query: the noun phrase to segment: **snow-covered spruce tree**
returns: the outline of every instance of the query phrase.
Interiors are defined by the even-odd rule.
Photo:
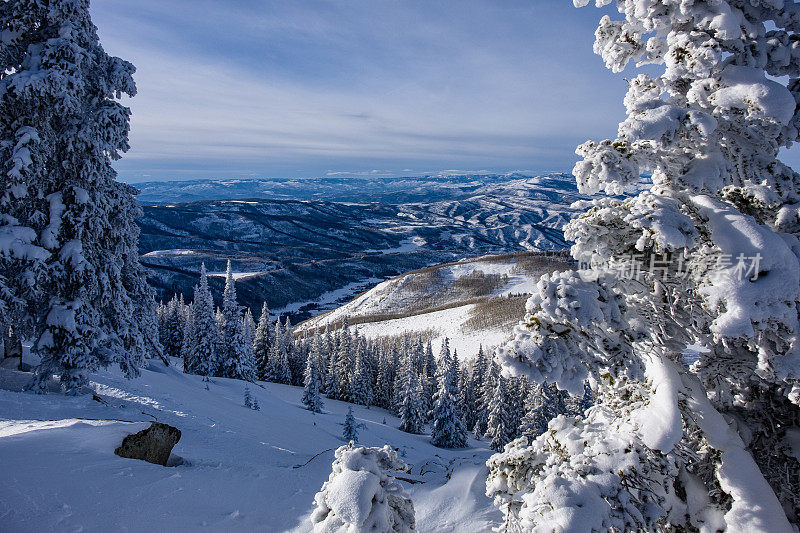
[[[418,380],[417,374],[412,367],[405,372],[404,383],[397,401],[398,403],[398,416],[401,421],[399,428],[402,431],[417,434],[422,433],[427,419],[422,402],[420,397],[422,388]]]
[[[194,304],[188,306],[188,311],[186,316],[180,355],[183,359],[185,373],[197,374],[197,362],[194,358],[194,347],[196,340],[194,330]],[[194,292],[197,293],[198,288],[196,285]]]
[[[354,417],[353,413],[352,406],[348,406],[348,412],[347,412],[343,426],[343,437],[345,441],[358,442],[358,425]]]
[[[630,80],[625,103],[628,118],[620,124],[618,139],[582,144],[574,172],[581,192],[632,193],[626,198],[603,198],[587,204],[588,211],[565,227],[575,260],[592,265],[588,271],[556,273],[540,280],[514,342],[497,353],[508,374],[526,374],[538,382],[553,382],[576,395],[583,392],[584,382],[590,375],[600,401],[583,418],[558,417],[528,448],[522,439],[491,461],[487,489],[520,528],[658,529],[664,527],[737,531],[789,531],[800,524],[800,467],[787,438],[800,424],[800,345],[798,341],[800,176],[777,159],[779,149],[797,140],[800,60],[797,44],[800,16],[797,4],[778,1],[617,0],[623,21],[604,16],[596,33],[595,49],[615,73],[631,62],[656,66]],[[708,348],[690,368],[682,364],[681,351],[694,342]],[[638,176],[651,172],[652,180],[644,185]],[[580,509],[564,503],[582,501]]]
[[[488,418],[490,410],[490,405],[497,383],[499,372],[499,366],[494,360],[488,361],[488,367],[485,372],[481,385],[481,389],[477,398],[478,410],[476,423],[473,429],[473,433],[476,438],[480,438],[484,437],[488,429]]]
[[[266,302],[264,301],[255,334],[253,345],[257,379],[262,380],[268,379],[269,375],[269,356],[271,343],[269,329],[270,329],[269,314],[269,310]]]
[[[379,347],[377,378],[375,387],[374,402],[376,406],[389,410],[394,410],[394,401],[393,386],[395,379],[396,373],[393,362],[385,346],[381,343]]]
[[[185,327],[185,316],[184,305],[177,295],[174,295],[165,308],[165,314],[163,326],[163,336],[161,341],[165,354],[171,357],[180,357]]]
[[[206,269],[204,263],[201,264],[200,281],[194,293],[192,324],[192,342],[190,349],[191,371],[199,375],[204,376],[206,380],[217,372],[218,366],[217,343],[217,323],[212,296],[208,284]]]
[[[240,308],[237,301],[235,284],[230,259],[227,264],[226,282],[223,295],[222,319],[221,324],[221,345],[222,351],[219,356],[220,364],[220,372],[223,377],[248,380],[255,380],[255,373],[252,350],[247,340]]]
[[[567,393],[560,391],[554,384],[534,384],[530,389],[525,401],[524,414],[521,424],[522,434],[532,439],[545,432],[550,421],[557,416],[568,413],[566,399]]]
[[[253,348],[255,341],[255,335],[256,325],[252,311],[249,307],[247,307],[242,317],[242,321],[245,341],[250,356],[253,362],[253,369],[255,373],[255,354]]]
[[[581,395],[567,395],[565,402],[566,414],[573,416],[583,416],[588,409],[594,405],[594,394],[588,381],[584,383],[584,393]]]
[[[496,387],[489,403],[489,411],[486,435],[490,439],[490,448],[496,451],[501,451],[507,443],[513,439],[514,430],[509,411],[510,406],[507,388],[507,380],[501,376],[498,378]]]
[[[302,386],[305,367],[305,354],[302,350],[302,343],[295,343],[293,335],[293,327],[288,316],[285,320],[283,339],[284,344],[290,371],[290,384],[296,386]]]
[[[275,343],[271,346],[269,361],[270,361],[268,380],[276,383],[287,384],[291,384],[291,373],[288,360],[288,356],[284,346],[280,343]],[[281,328],[278,322],[276,328]]]
[[[304,376],[304,392],[302,398],[302,402],[308,410],[318,413],[321,413],[324,406],[320,391],[320,378],[317,365],[317,359],[312,356],[308,356]]]
[[[115,181],[116,174],[110,164],[128,149],[129,110],[117,101],[122,94],[135,95],[132,64],[105,54],[90,18],[88,1],[67,0],[23,1],[0,3],[0,63],[0,163],[0,324],[6,331],[9,325],[34,341],[33,349],[43,358],[36,377],[39,391],[53,373],[59,374],[63,388],[75,393],[86,381],[86,372],[116,362],[128,376],[135,376],[145,354],[160,353],[154,302],[138,260],[138,230],[133,219],[139,214],[132,187]]]
[[[320,533],[384,532],[409,533],[416,531],[413,503],[391,473],[406,471],[408,467],[388,445],[381,448],[357,447],[351,444],[336,450],[331,474],[315,497],[315,509],[311,516],[315,532]]]
[[[342,399],[340,396],[340,392],[343,388],[342,384],[345,378],[339,375],[338,352],[335,348],[329,352],[328,368],[325,387],[328,398],[336,400]]]
[[[477,421],[477,415],[476,408],[477,406],[474,385],[471,375],[469,366],[466,362],[459,370],[459,383],[458,387],[459,399],[459,403],[464,424],[467,429],[474,427]]]
[[[458,404],[458,363],[450,354],[446,339],[444,340],[440,361],[439,389],[434,397],[434,404],[431,412],[432,426],[432,432],[431,443],[438,447],[449,448],[458,448],[465,447],[467,442],[467,433]]]
[[[246,385],[244,391],[244,398],[243,405],[249,409],[253,409],[253,399],[249,386]]]
[[[366,355],[364,350],[358,350],[352,375],[349,380],[348,393],[348,401],[361,405],[370,405],[372,401],[373,395],[372,385],[370,382],[369,370],[366,361]]]

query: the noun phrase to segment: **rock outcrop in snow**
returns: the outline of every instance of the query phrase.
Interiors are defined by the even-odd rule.
[[[149,428],[128,436],[124,438],[122,444],[115,450],[115,454],[121,457],[141,460],[160,465],[166,466],[173,448],[181,438],[181,431],[174,427],[163,423],[153,422]]]

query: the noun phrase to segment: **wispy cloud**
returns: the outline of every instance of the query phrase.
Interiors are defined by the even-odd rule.
[[[586,139],[613,135],[623,114],[624,80],[607,72],[591,50],[598,10],[576,10],[566,2],[463,0],[458,2],[403,0],[319,1],[201,0],[96,0],[91,9],[106,50],[136,64],[139,93],[130,103],[133,110],[131,150],[117,166],[123,178],[133,180],[164,178],[322,175],[328,172],[403,172],[416,169],[452,168],[504,170],[517,168],[570,170],[575,145]]]

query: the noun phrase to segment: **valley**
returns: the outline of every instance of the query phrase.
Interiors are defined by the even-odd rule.
[[[177,292],[190,298],[203,262],[211,274],[211,288],[221,289],[226,262],[231,259],[242,304],[256,310],[265,300],[270,308],[297,322],[341,305],[376,283],[405,272],[466,258],[527,251],[562,250],[567,246],[560,228],[576,212],[570,205],[581,198],[572,179],[565,175],[527,176],[513,174],[501,176],[464,176],[362,180],[346,186],[339,180],[289,180],[277,186],[274,181],[245,180],[199,184],[175,182],[143,186],[140,198],[142,205],[140,254],[159,299],[167,300]],[[200,199],[191,203],[145,203],[158,194],[164,202],[183,194]],[[337,200],[320,199],[311,190]],[[427,194],[432,200],[420,201]]]

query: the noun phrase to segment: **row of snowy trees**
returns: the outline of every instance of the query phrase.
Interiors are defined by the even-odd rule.
[[[400,430],[412,433],[423,433],[429,427],[434,445],[449,448],[466,446],[467,433],[472,431],[476,438],[489,438],[493,449],[500,450],[504,445],[522,434],[537,435],[546,429],[548,421],[559,414],[581,414],[592,402],[591,390],[587,387],[584,394],[572,396],[551,386],[531,385],[527,379],[501,377],[497,366],[480,347],[475,359],[461,362],[455,352],[451,353],[447,338],[443,343],[438,357],[434,357],[431,343],[408,334],[394,339],[369,340],[350,330],[345,319],[344,327],[336,331],[315,332],[312,336],[298,339],[295,343],[294,353],[306,355],[303,403],[311,410],[318,411],[322,408],[322,396],[364,405],[373,405],[393,411],[400,419]],[[524,414],[527,407],[532,409]]]
[[[288,318],[284,326],[278,319],[271,323],[268,309],[264,304],[257,326],[249,309],[243,312],[236,303],[234,282],[229,263],[222,308],[215,310],[204,267],[191,306],[177,296],[158,309],[161,340],[168,355],[184,358],[184,371],[201,375],[276,382],[304,387],[302,402],[310,411],[321,412],[324,407],[323,396],[362,405],[372,405],[390,410],[400,418],[400,430],[412,433],[424,433],[429,427],[434,445],[451,448],[466,446],[468,432],[491,441],[492,448],[498,450],[519,435],[538,435],[546,429],[547,422],[558,414],[568,413],[579,414],[591,403],[591,391],[574,397],[551,386],[531,385],[527,379],[500,377],[499,368],[480,347],[474,360],[461,363],[445,338],[437,358],[430,343],[409,335],[391,339],[367,340],[346,323],[337,331],[326,330],[295,339]]]

